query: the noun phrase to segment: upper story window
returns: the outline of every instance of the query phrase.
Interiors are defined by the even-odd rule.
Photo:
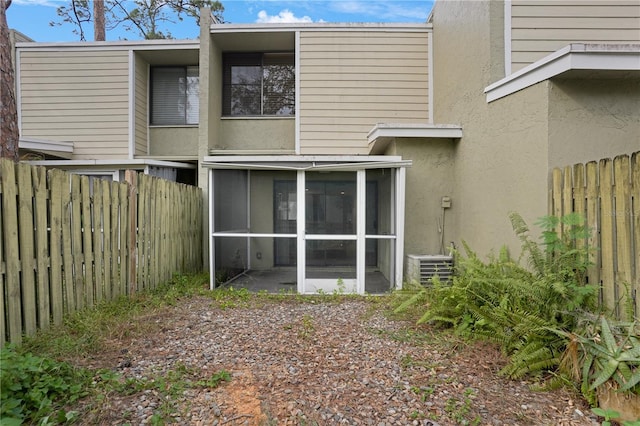
[[[293,53],[226,53],[223,58],[224,67],[223,84],[223,115],[228,116],[295,116],[295,69]]]
[[[150,125],[188,125],[199,124],[199,68],[195,66],[182,66],[180,67],[151,67],[151,104]]]

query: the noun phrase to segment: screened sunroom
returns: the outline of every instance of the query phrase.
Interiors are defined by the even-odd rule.
[[[203,165],[209,168],[209,236],[211,288],[227,283],[239,286],[276,292],[286,290],[307,294],[326,292],[363,293],[383,293],[401,286],[402,280],[405,169],[411,163],[398,157],[380,156],[266,156],[252,157],[230,156],[205,157]]]

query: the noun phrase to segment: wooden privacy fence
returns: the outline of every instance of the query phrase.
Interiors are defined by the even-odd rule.
[[[592,265],[588,271],[588,282],[601,286],[600,301],[620,318],[629,319],[629,310],[637,320],[640,309],[640,151],[630,155],[620,155],[613,160],[609,159],[553,169],[550,203],[551,214],[559,217],[574,212],[579,213],[586,219],[586,223],[591,230],[591,238],[579,244],[587,244],[592,250]]]
[[[152,289],[178,272],[200,271],[202,267],[202,194],[200,188],[171,182],[131,171],[125,173],[127,182],[114,182],[21,164],[2,159],[0,165],[0,346],[6,341],[20,343],[23,334],[30,335],[53,324],[60,324],[66,314],[145,289]]]

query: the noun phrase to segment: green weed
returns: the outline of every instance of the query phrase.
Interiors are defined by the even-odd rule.
[[[60,362],[26,353],[17,352],[14,347],[8,346],[0,349],[0,424],[10,426],[33,422],[46,425],[66,422],[74,419],[78,413],[65,411],[62,407],[64,403],[71,403],[87,395],[89,386],[91,382],[91,375],[87,370],[75,368],[68,363]]]
[[[298,334],[301,338],[306,339],[310,338],[313,333],[315,329],[313,322],[313,317],[307,314],[304,314],[301,320],[301,328]]]

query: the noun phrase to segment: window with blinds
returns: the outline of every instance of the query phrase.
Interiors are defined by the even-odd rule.
[[[289,52],[283,53],[226,53],[223,58],[224,67],[223,84],[223,116],[295,116],[295,75],[294,54]]]
[[[186,67],[151,67],[151,104],[150,125],[197,125],[199,121],[199,69],[196,65]]]

